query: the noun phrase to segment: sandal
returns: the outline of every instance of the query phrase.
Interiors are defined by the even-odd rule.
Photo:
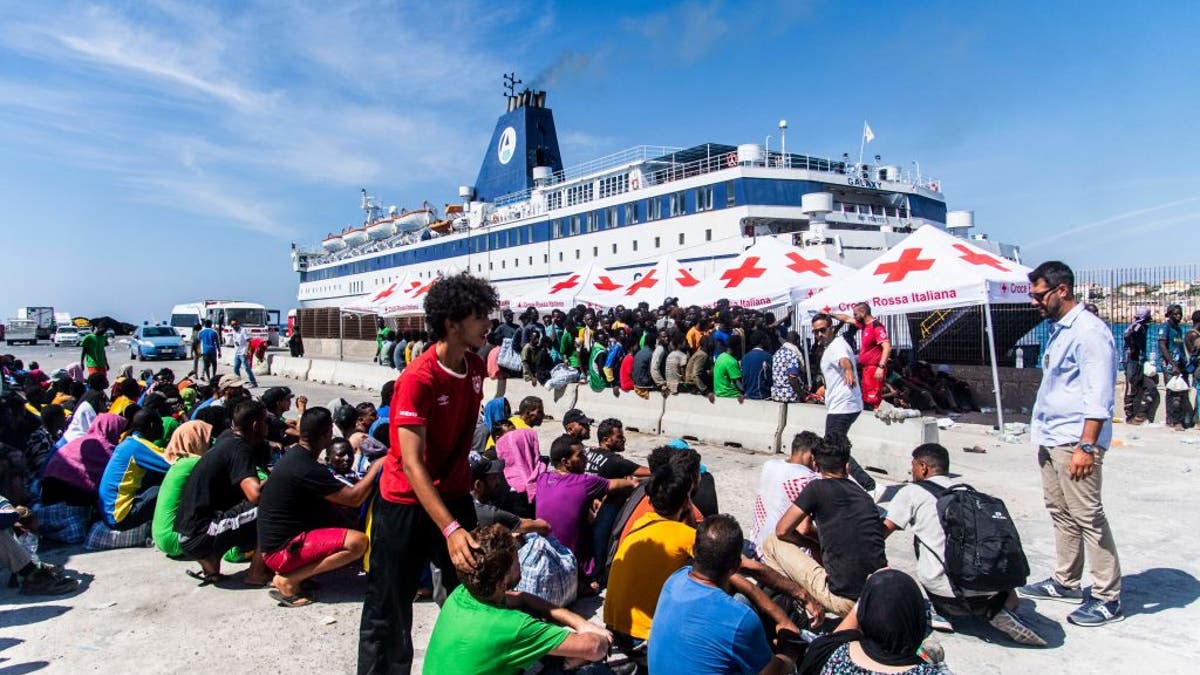
[[[280,607],[294,608],[301,607],[313,604],[315,600],[310,596],[301,593],[290,596],[286,595],[277,588],[272,588],[269,592],[269,596],[276,601]]]
[[[201,570],[199,571],[190,569],[185,572],[188,576],[200,582],[197,587],[202,587],[218,583],[224,579],[224,575],[220,573],[207,574]]]

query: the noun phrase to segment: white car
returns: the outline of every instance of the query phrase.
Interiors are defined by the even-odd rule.
[[[52,336],[52,342],[55,347],[68,346],[77,346],[80,344],[81,336],[79,329],[72,326],[59,326],[56,331]]]

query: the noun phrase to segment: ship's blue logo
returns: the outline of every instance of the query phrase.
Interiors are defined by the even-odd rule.
[[[502,164],[506,164],[511,160],[516,148],[517,137],[515,129],[510,125],[502,131],[497,150],[499,162]]]

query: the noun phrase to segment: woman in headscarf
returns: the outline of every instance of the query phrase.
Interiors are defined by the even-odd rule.
[[[943,671],[922,652],[922,644],[929,631],[924,599],[916,582],[902,571],[886,568],[876,572],[867,579],[853,612],[839,624],[837,631],[812,641],[799,668],[800,674],[841,675],[873,675],[877,673],[909,673],[913,675],[934,675]]]
[[[109,400],[105,393],[107,386],[107,380],[103,373],[98,373],[88,377],[88,388],[77,403],[72,416],[63,435],[62,440],[64,444],[82,437],[88,432],[98,414],[109,412]]]
[[[73,363],[66,368],[66,373],[72,380],[81,383],[85,381],[85,372],[80,364],[76,363]]]
[[[125,419],[119,415],[103,413],[97,415],[87,432],[58,449],[48,461],[43,475],[42,498],[44,505],[63,502],[77,506],[93,506],[98,498],[97,485],[126,424]]]
[[[504,475],[509,485],[519,498],[524,502],[523,506],[531,512],[533,503],[536,497],[538,477],[548,469],[541,460],[537,433],[531,429],[517,429],[504,434],[497,443],[496,455],[505,462]]]
[[[202,421],[190,421],[178,426],[163,453],[164,458],[172,467],[167,471],[159,488],[152,524],[152,536],[158,548],[168,556],[176,557],[182,554],[177,533],[173,530],[184,486],[200,457],[209,449],[213,428],[209,423]]]
[[[497,440],[511,425],[501,427],[502,423],[506,422],[512,414],[510,405],[505,397],[497,397],[488,401],[483,408],[478,421],[473,440],[472,449],[480,453],[494,448]]]

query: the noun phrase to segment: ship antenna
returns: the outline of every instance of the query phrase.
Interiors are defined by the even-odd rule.
[[[508,97],[515,95],[515,90],[516,86],[523,83],[521,79],[517,79],[515,71],[512,73],[506,73],[503,75],[504,87],[507,91],[503,96]]]

